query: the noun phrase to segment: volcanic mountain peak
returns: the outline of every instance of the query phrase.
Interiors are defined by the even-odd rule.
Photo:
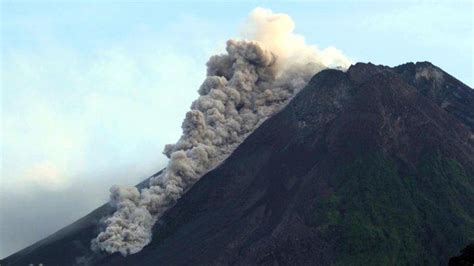
[[[88,248],[91,239],[98,231],[98,220],[112,211],[104,206],[69,227],[42,241],[5,259],[1,265],[20,265],[39,262],[54,265],[88,264],[101,265],[184,265],[195,264],[218,265],[292,264],[301,265],[432,265],[445,264],[474,238],[474,144],[473,140],[474,94],[471,89],[437,67],[427,62],[405,64],[394,68],[359,63],[352,66],[347,71],[325,70],[314,76],[283,110],[268,119],[258,128],[220,165],[205,175],[154,225],[152,242],[139,253],[123,257],[117,253],[110,255],[92,253]]]
[[[471,88],[461,82],[437,67],[428,62],[420,62],[415,64],[409,63],[394,68],[394,70],[404,78],[406,82],[415,87],[425,96],[426,96],[436,103],[442,108],[457,118],[473,130],[474,130],[474,95]]]

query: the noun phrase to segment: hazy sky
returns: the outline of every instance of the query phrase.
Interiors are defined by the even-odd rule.
[[[337,47],[353,60],[393,66],[410,61],[430,61],[472,87],[474,82],[473,71],[473,3],[469,1],[452,4],[422,1],[410,2],[337,2],[333,3],[317,1],[300,3],[248,2],[144,2],[137,4],[118,2],[101,2],[55,1],[47,3],[35,2],[1,1],[1,104],[2,110],[1,149],[0,234],[0,257],[4,257],[50,234],[87,213],[107,200],[109,187],[114,184],[133,185],[165,166],[165,158],[161,153],[163,145],[179,139],[181,122],[205,76],[205,63],[210,55],[223,51],[227,39],[239,35],[239,28],[249,11],[258,6],[289,14],[296,23],[296,32],[304,35],[308,43],[324,48],[331,45]]]

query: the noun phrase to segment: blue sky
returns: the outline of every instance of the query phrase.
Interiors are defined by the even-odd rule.
[[[296,32],[306,37],[306,42],[320,47],[335,46],[352,60],[393,66],[410,61],[430,61],[472,87],[473,83],[473,5],[471,1],[460,2],[398,1],[383,2],[309,1],[300,3],[276,2],[144,2],[138,3],[61,1],[45,2],[1,1],[1,71],[2,109],[0,221],[0,258],[5,256],[49,234],[80,217],[107,200],[109,187],[115,183],[132,185],[162,168],[166,160],[161,154],[163,145],[179,139],[181,122],[193,99],[197,97],[197,90],[205,75],[205,64],[209,56],[223,51],[226,40],[239,35],[241,24],[252,9],[260,6],[291,15],[296,24]]]

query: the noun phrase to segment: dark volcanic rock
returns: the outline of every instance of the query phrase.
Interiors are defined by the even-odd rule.
[[[461,255],[454,257],[449,260],[449,266],[470,266],[474,265],[474,242],[466,247],[461,251]]]
[[[73,247],[70,243],[79,243],[82,248],[90,241],[79,237],[80,231],[29,248],[6,259],[1,265],[22,265],[30,263],[69,265],[80,261],[98,265],[275,265],[443,265],[464,246],[474,240],[474,141],[472,129],[474,109],[472,90],[430,63],[416,63],[393,68],[358,63],[346,72],[327,70],[316,75],[310,82],[282,111],[266,121],[242,143],[230,157],[218,167],[207,174],[164,215],[154,228],[153,240],[142,252],[128,256],[96,254]],[[62,250],[60,245],[69,245],[70,251]],[[92,227],[84,231],[90,233]]]
[[[474,95],[471,88],[446,73],[437,67],[428,62],[420,62],[415,64],[409,63],[393,68],[398,73],[411,85],[415,87],[424,95],[428,97],[444,109],[469,126],[471,130],[474,130]]]

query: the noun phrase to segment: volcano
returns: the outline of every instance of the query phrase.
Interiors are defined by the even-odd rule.
[[[429,62],[419,62],[392,67],[360,63],[351,66],[348,71],[324,70],[314,76],[306,86],[279,112],[268,119],[249,135],[226,160],[205,175],[159,219],[153,228],[153,240],[141,252],[124,257],[119,253],[108,254],[91,252],[90,243],[100,230],[100,220],[114,211],[107,204],[47,238],[4,259],[1,265],[110,265],[444,265],[474,239],[474,93],[472,89]],[[146,179],[139,187],[147,186]]]

